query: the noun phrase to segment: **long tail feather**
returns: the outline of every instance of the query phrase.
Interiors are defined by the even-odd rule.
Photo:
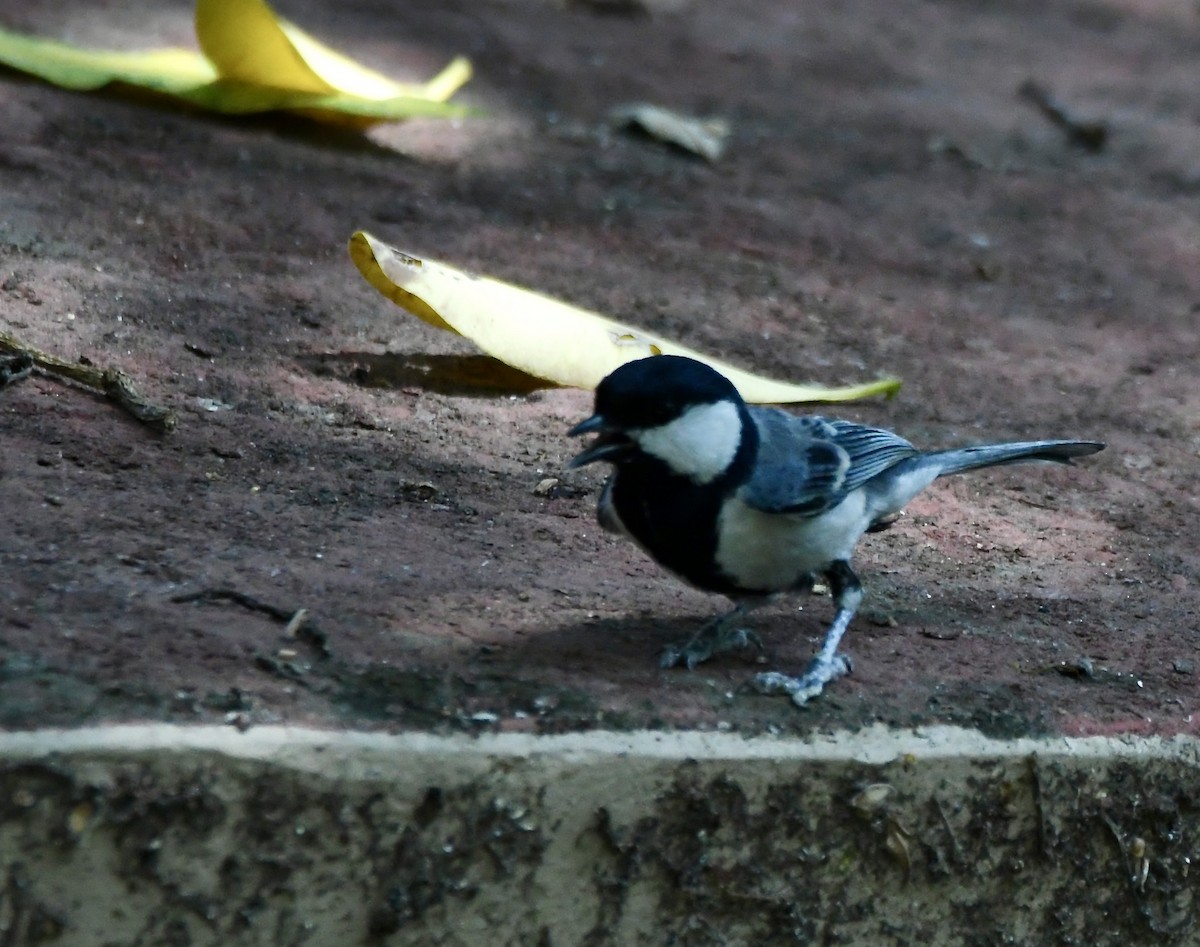
[[[987,467],[1035,461],[1045,461],[1070,464],[1074,458],[1088,455],[1103,449],[1105,445],[1099,442],[1068,440],[1047,440],[1041,441],[994,444],[923,453],[900,461],[868,483],[868,502],[874,524],[879,526],[886,517],[899,511],[912,499],[939,477]]]
[[[938,477],[992,466],[1035,461],[1046,461],[1070,464],[1074,458],[1093,454],[1103,449],[1105,445],[1101,442],[1066,440],[1047,440],[1042,441],[1007,443],[953,449],[923,454],[920,460],[922,467],[936,467]]]

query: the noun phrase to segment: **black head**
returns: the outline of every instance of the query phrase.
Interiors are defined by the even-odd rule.
[[[674,420],[695,405],[729,401],[740,403],[741,399],[734,385],[714,369],[699,361],[682,356],[658,355],[629,362],[619,367],[602,380],[595,393],[595,414],[604,418],[607,426],[624,429],[656,427]]]
[[[668,425],[696,406],[729,402],[741,408],[743,402],[735,386],[716,370],[701,362],[683,356],[657,355],[625,363],[604,378],[596,389],[593,415],[570,430],[568,435],[575,436],[590,433],[600,433],[601,437],[591,448],[573,460],[571,466],[575,467],[598,460],[616,461],[633,445],[626,432],[648,430]]]

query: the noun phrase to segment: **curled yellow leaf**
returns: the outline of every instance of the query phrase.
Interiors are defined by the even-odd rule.
[[[70,89],[92,90],[114,83],[148,90],[227,115],[287,109],[325,120],[349,121],[357,125],[421,115],[462,115],[468,110],[446,102],[471,76],[470,64],[460,56],[427,83],[401,83],[365,67],[327,47],[275,13],[264,0],[196,0],[196,33],[202,52],[185,49],[164,49],[135,52],[83,49],[64,43],[0,30],[0,63]]]
[[[763,378],[661,337],[533,291],[487,277],[473,275],[434,260],[419,258],[387,245],[362,230],[350,238],[349,255],[367,281],[383,295],[431,325],[469,338],[487,354],[531,375],[559,385],[591,389],[620,364],[654,354],[684,355],[706,363],[730,379],[749,403],[836,402],[896,392],[901,384],[896,378],[836,388],[790,383]]]
[[[293,92],[320,95],[342,95],[374,101],[411,97],[444,101],[470,78],[470,64],[460,56],[429,83],[401,83],[368,68],[322,44],[295,25],[277,16],[264,0],[197,0],[195,22],[198,44],[222,78],[256,86],[283,88]]]

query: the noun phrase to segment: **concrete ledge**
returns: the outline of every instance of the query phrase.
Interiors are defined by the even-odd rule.
[[[150,725],[0,734],[0,944],[145,945],[421,944],[604,945],[831,943],[862,944],[1195,944],[1200,863],[1200,743],[1193,739],[1059,739],[1004,742],[949,728],[915,732],[872,731],[799,741],[700,733],[444,736]]]

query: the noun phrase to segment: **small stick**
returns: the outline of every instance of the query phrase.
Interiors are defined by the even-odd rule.
[[[1082,121],[1073,116],[1066,107],[1052,96],[1050,92],[1033,80],[1026,80],[1018,89],[1018,95],[1033,104],[1050,121],[1065,132],[1071,144],[1079,146],[1091,152],[1099,152],[1105,147],[1108,135],[1108,126],[1102,122]]]
[[[52,377],[69,380],[86,388],[103,394],[140,422],[164,433],[172,431],[177,425],[177,416],[172,410],[154,403],[141,394],[129,375],[116,368],[101,369],[88,365],[68,362],[23,343],[7,332],[0,331],[0,354],[11,356],[0,363],[0,387],[27,376],[34,368]]]
[[[209,588],[194,592],[177,594],[171,598],[172,603],[209,602],[229,601],[253,611],[261,612],[285,623],[285,635],[307,643],[316,649],[322,657],[329,657],[331,653],[328,643],[328,635],[310,618],[307,608],[290,609],[277,606],[235,589],[227,588]]]
[[[308,620],[308,610],[302,607],[297,609],[287,623],[284,630],[284,637],[295,638],[299,636],[300,630]]]

